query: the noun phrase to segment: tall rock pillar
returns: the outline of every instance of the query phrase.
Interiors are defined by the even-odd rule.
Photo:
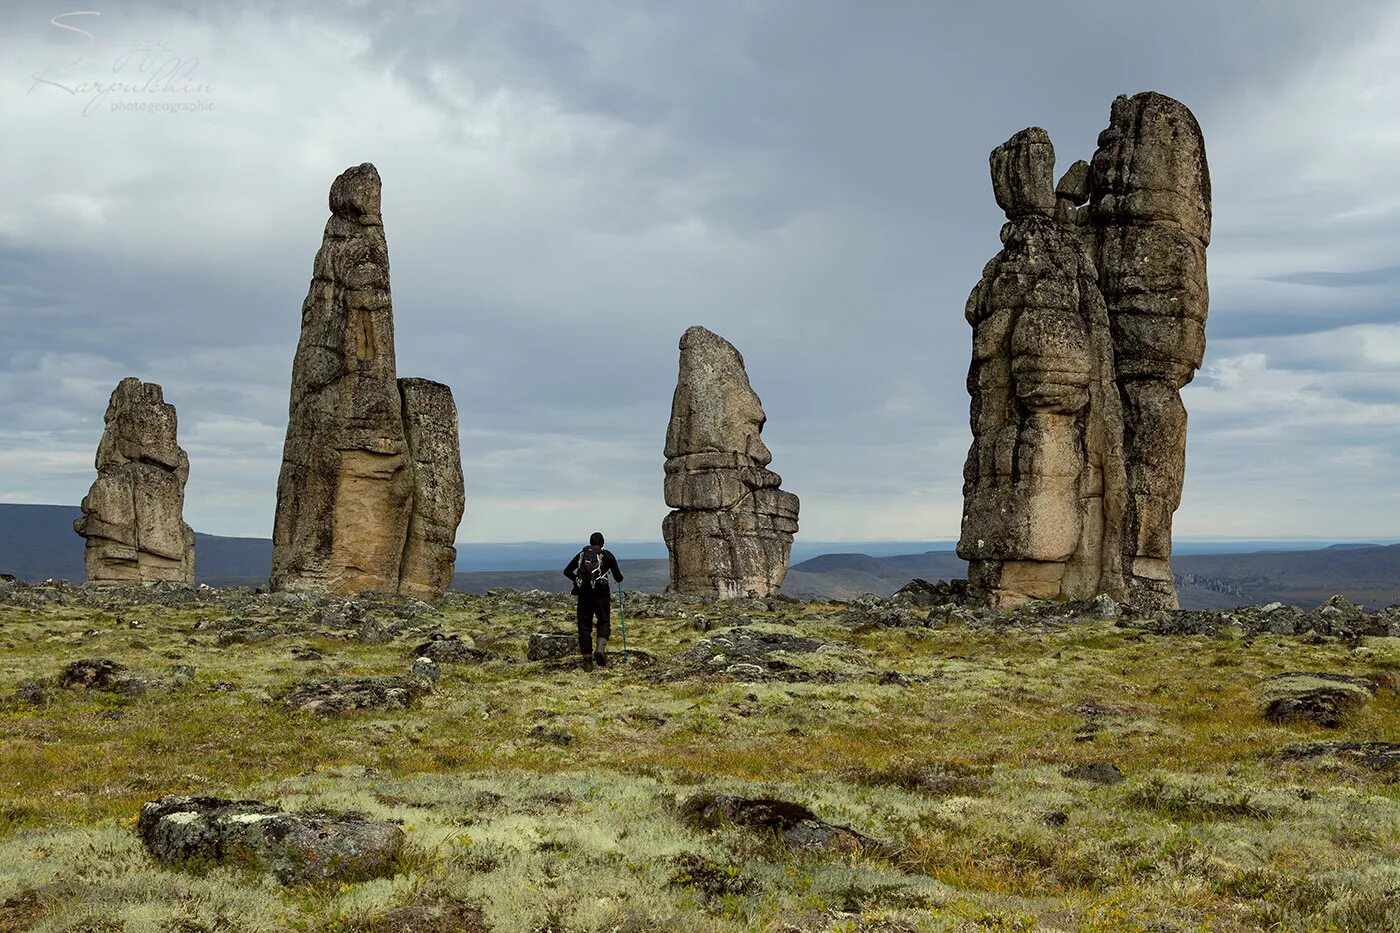
[[[759,436],[767,419],[759,399],[750,386],[741,354],[728,341],[698,325],[687,330],[681,339],[679,373],[665,445],[665,500],[673,510],[663,521],[663,535],[669,551],[671,587],[676,592],[732,597],[763,597],[778,592],[787,573],[793,538],[798,529],[799,498],[780,488],[781,477],[767,468],[773,457]]]
[[[429,600],[439,598],[451,584],[456,555],[454,538],[465,509],[464,482],[460,459],[458,415],[450,387],[443,384],[413,377],[398,380],[413,487],[413,504],[400,571],[399,593]]]
[[[189,473],[188,457],[178,444],[176,407],[164,401],[162,386],[131,377],[121,380],[112,393],[105,416],[104,432],[94,460],[98,475],[81,505],[82,516],[73,524],[76,532],[85,538],[85,568],[87,581],[101,583],[175,582],[193,585],[195,572],[193,531],[183,520],[184,489]]]
[[[1202,364],[1208,303],[1206,256],[1211,224],[1210,180],[1202,132],[1193,114],[1182,103],[1152,91],[1114,100],[1109,125],[1100,135],[1091,165],[1088,224],[1101,286],[1113,331],[1118,384],[1122,400],[1129,499],[1123,537],[1123,560],[1130,598],[1141,604],[1171,609],[1177,604],[1170,562],[1173,515],[1180,503],[1185,467],[1187,415],[1179,393]]]
[[[293,364],[289,419],[279,480],[271,584],[277,590],[313,589],[343,594],[400,591],[406,553],[410,556],[407,591],[428,598],[439,596],[451,578],[452,541],[461,512],[424,502],[412,547],[409,530],[419,512],[415,496],[463,501],[459,452],[438,442],[447,431],[440,397],[411,388],[402,395],[396,372],[388,255],[380,209],[381,183],[376,167],[367,163],[346,170],[333,182],[328,200],[331,211],[302,310],[301,334]],[[431,397],[424,405],[433,410],[426,427],[417,420],[419,400]],[[455,410],[448,390],[452,439],[456,436]],[[417,450],[404,423],[419,429]]]
[[[964,509],[958,554],[970,562],[969,580],[997,606],[1015,606],[1032,598],[1086,598],[1102,591],[1122,598],[1123,590],[1118,539],[1124,511],[1122,417],[1115,380],[1111,333],[1096,271],[1073,221],[1084,173],[1083,162],[1073,166],[1057,188],[1053,185],[1054,150],[1044,129],[1022,130],[990,154],[993,191],[1008,220],[1001,232],[1003,249],[989,262],[967,302],[966,317],[973,330],[973,357],[968,376],[973,440],[964,471]]]

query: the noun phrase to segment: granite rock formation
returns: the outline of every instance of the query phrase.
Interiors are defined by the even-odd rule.
[[[269,874],[286,885],[363,880],[390,874],[407,835],[399,826],[352,814],[292,813],[255,801],[207,797],[165,796],[143,805],[135,828],[146,849],[162,864],[204,866],[224,863]]]
[[[786,575],[799,512],[799,498],[780,488],[781,476],[767,469],[773,457],[759,436],[767,418],[759,399],[750,386],[741,354],[728,341],[698,325],[687,330],[681,339],[679,374],[665,446],[665,500],[673,510],[663,521],[663,535],[669,551],[671,589],[680,593],[714,595],[725,598],[776,594]]]
[[[1173,514],[1180,503],[1185,467],[1187,415],[1179,393],[1202,363],[1208,302],[1206,256],[1211,224],[1211,190],[1202,132],[1193,114],[1180,102],[1152,91],[1114,100],[1109,125],[1100,135],[1089,175],[1088,223],[1101,285],[1112,325],[1118,382],[1123,404],[1128,485],[1127,516],[1124,531],[1124,566],[1130,598],[1141,604],[1171,609],[1177,605],[1170,562]]]
[[[974,329],[973,358],[968,377],[974,440],[964,471],[964,516],[958,554],[970,562],[969,581],[1000,605],[1013,605],[1031,598],[1086,598],[1100,592],[1122,597],[1122,579],[1117,536],[1123,520],[1125,475],[1122,451],[1122,419],[1115,379],[1110,328],[1094,265],[1077,231],[1054,218],[1066,212],[1053,185],[1054,151],[1046,131],[1030,127],[995,149],[990,158],[994,193],[1007,218],[1001,234],[1003,249],[988,263],[966,306],[966,317]],[[1075,167],[1060,186],[1074,186]]]
[[[413,493],[413,504],[400,571],[399,593],[427,600],[440,598],[452,581],[456,555],[454,538],[465,509],[464,480],[461,466],[457,409],[449,386],[416,377],[398,380]]]
[[[388,256],[380,208],[381,181],[374,166],[367,163],[346,170],[332,183],[329,198],[331,212],[302,311],[301,335],[293,365],[289,418],[278,490],[271,583],[277,590],[322,590],[334,593],[403,592],[423,598],[438,598],[452,578],[453,539],[464,503],[455,409],[448,387],[420,380],[397,381]]]
[[[164,401],[162,387],[130,376],[119,383],[111,395],[95,460],[98,475],[81,504],[82,515],[74,524],[75,531],[86,539],[85,568],[87,581],[101,583],[174,582],[194,584],[194,532],[183,520],[184,490],[189,471],[188,455],[178,446],[176,408]]]
[[[1172,515],[1179,504],[1184,470],[1186,415],[1179,393],[1202,362],[1207,301],[1205,260],[1210,224],[1210,188],[1202,135],[1191,111],[1175,100],[1151,92],[1117,99],[1091,162],[1076,161],[1053,188],[1054,152],[1047,134],[1036,127],[1020,132],[991,153],[990,166],[997,202],[1006,213],[1001,252],[989,263],[966,306],[974,331],[973,361],[969,374],[974,442],[965,469],[963,529],[958,551],[970,564],[969,579],[997,605],[1015,605],[1032,598],[1084,599],[1100,593],[1148,607],[1177,606],[1170,563]]]

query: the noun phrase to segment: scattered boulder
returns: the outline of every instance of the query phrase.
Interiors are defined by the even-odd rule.
[[[58,674],[57,683],[61,688],[73,690],[98,690],[134,696],[155,692],[174,690],[188,685],[194,678],[196,670],[193,666],[181,664],[169,664],[161,676],[137,676],[124,665],[108,659],[94,658],[71,662]]]
[[[195,534],[183,520],[184,491],[189,471],[189,458],[176,442],[177,418],[174,406],[164,402],[162,386],[128,376],[112,391],[95,460],[98,475],[81,504],[81,517],[74,522],[74,530],[85,538],[85,572],[88,583],[145,583],[161,581],[193,586]]]
[[[325,715],[340,714],[355,711],[379,711],[405,709],[413,705],[419,698],[432,690],[431,682],[412,676],[331,679],[303,682],[295,685],[281,696],[283,704],[288,709]]]
[[[527,660],[534,661],[568,659],[580,656],[578,636],[574,634],[544,633],[534,633],[529,638],[527,646]]]
[[[430,659],[438,663],[475,663],[483,661],[491,657],[489,653],[473,646],[456,636],[434,639],[419,645],[414,652],[416,657]]]
[[[851,674],[835,671],[810,672],[786,660],[789,655],[807,654],[826,648],[827,644],[819,640],[787,633],[743,628],[721,632],[701,640],[689,649],[674,658],[671,663],[650,678],[658,683],[696,676],[721,676],[734,680],[747,682],[773,680],[788,682],[806,682],[815,680],[834,682],[850,679]]]
[[[361,625],[358,634],[358,640],[367,644],[382,644],[392,640],[392,634],[384,624],[376,619],[366,619]]]
[[[216,641],[217,647],[226,647],[237,644],[253,644],[270,640],[287,633],[286,626],[272,625],[245,624],[239,623],[234,627],[227,628],[219,632]]]
[[[778,592],[787,574],[793,538],[798,529],[799,499],[780,488],[781,477],[767,468],[773,457],[759,436],[767,419],[760,401],[750,385],[741,354],[733,345],[704,327],[690,327],[681,338],[679,372],[665,444],[665,500],[672,510],[663,521],[663,535],[669,551],[671,589],[679,593],[723,597],[765,597]]]
[[[1367,612],[1340,596],[1334,596],[1312,611],[1276,603],[1265,606],[1244,606],[1231,610],[1189,610],[1173,611],[1133,609],[1125,612],[1120,624],[1135,626],[1161,635],[1219,635],[1233,630],[1246,637],[1269,635],[1327,637],[1350,639],[1366,636],[1379,637],[1400,636],[1400,605],[1374,612]]]
[[[137,832],[148,851],[162,864],[229,864],[268,873],[284,884],[333,881],[358,881],[390,874],[406,837],[400,827],[350,814],[290,813],[259,802],[208,797],[168,796],[144,804],[137,822]]]
[[[560,746],[570,745],[574,740],[574,736],[566,732],[549,729],[542,725],[536,725],[529,730],[530,737],[536,740]]]
[[[431,683],[436,683],[442,674],[439,666],[433,659],[426,657],[419,657],[414,660],[411,671],[413,677],[423,679]]]
[[[764,661],[776,654],[801,654],[815,652],[826,644],[818,639],[784,633],[744,629],[724,632],[703,639],[675,659],[679,664],[714,664],[717,659],[725,661]]]
[[[890,601],[899,605],[915,608],[927,608],[936,606],[953,605],[959,606],[976,604],[979,600],[980,594],[976,593],[965,579],[958,579],[947,582],[940,580],[935,583],[916,578],[903,586],[890,597]]]
[[[1261,685],[1265,718],[1272,723],[1285,723],[1304,719],[1326,728],[1339,728],[1349,714],[1369,701],[1376,688],[1376,683],[1368,678],[1337,674],[1310,672],[1288,672],[1271,677]]]
[[[1114,765],[1110,763],[1085,763],[1065,769],[1062,773],[1064,777],[1107,786],[1115,785],[1125,780],[1122,772]]]
[[[863,597],[854,601],[837,619],[837,623],[854,628],[908,628],[927,625],[929,620],[927,615],[916,616],[903,602],[895,599],[885,600],[874,598]]]
[[[1295,759],[1308,759],[1329,756],[1346,761],[1354,761],[1377,770],[1400,770],[1400,743],[1392,742],[1314,742],[1291,745],[1283,750],[1281,757]]]
[[[59,675],[58,680],[59,686],[68,689],[114,689],[128,680],[128,668],[121,663],[101,658],[76,660],[68,664]]]
[[[736,825],[760,832],[770,833],[791,848],[852,853],[882,848],[874,840],[850,828],[825,822],[803,805],[771,798],[748,798],[702,791],[679,803],[678,813],[682,822],[695,829],[711,830],[727,825]]]
[[[52,700],[51,685],[35,678],[20,683],[7,699],[6,705],[17,706],[46,707]]]

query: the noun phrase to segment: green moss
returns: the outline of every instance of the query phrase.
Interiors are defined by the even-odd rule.
[[[568,612],[551,604],[544,616],[504,599],[466,597],[419,622],[417,631],[378,645],[307,633],[219,647],[218,608],[37,611],[0,607],[0,697],[32,678],[51,680],[69,659],[108,656],[146,677],[175,662],[198,669],[190,686],[136,697],[56,690],[47,706],[0,709],[0,903],[55,884],[37,929],[220,929],[372,929],[396,906],[470,904],[494,931],[661,929],[687,930],[1204,929],[1383,929],[1399,926],[1393,892],[1400,889],[1400,787],[1381,773],[1324,759],[1292,762],[1278,752],[1316,733],[1310,725],[1272,726],[1261,719],[1259,683],[1284,670],[1363,672],[1400,668],[1397,639],[1367,639],[1362,647],[1279,638],[1244,640],[1152,636],[1098,622],[1040,632],[970,628],[852,630],[836,622],[840,609],[796,604],[751,614],[754,630],[802,634],[832,644],[832,649],[785,658],[813,679],[746,683],[715,679],[653,683],[641,666],[586,673],[522,663],[524,640],[510,633],[565,626]],[[354,810],[403,822],[410,843],[395,877],[329,890],[294,890],[221,866],[194,874],[158,867],[146,858],[128,825],[144,800],[180,791],[256,797],[288,806]],[[698,834],[675,821],[673,801],[699,788],[792,799],[888,844],[886,850],[853,858],[794,854],[738,829]],[[444,664],[437,692],[411,710],[327,718],[286,711],[272,699],[298,679],[402,674],[429,632],[473,637],[504,657],[481,664]],[[629,619],[629,643],[667,659],[706,637],[689,614]],[[1400,698],[1382,691],[1328,738],[1392,740],[1400,723]],[[1112,761],[1129,780],[1107,788],[1061,776],[1069,765]],[[539,726],[574,737],[565,747],[531,737]],[[297,627],[295,618],[269,611],[265,619]]]

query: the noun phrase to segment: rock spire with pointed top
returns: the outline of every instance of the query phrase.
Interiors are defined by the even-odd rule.
[[[321,590],[343,594],[363,592],[405,593],[427,599],[440,597],[452,579],[453,542],[464,504],[456,412],[449,387],[425,380],[397,380],[388,255],[380,210],[381,182],[374,165],[366,163],[348,169],[333,182],[328,199],[331,212],[301,314],[301,335],[293,365],[289,419],[279,480],[271,583],[278,590]]]

